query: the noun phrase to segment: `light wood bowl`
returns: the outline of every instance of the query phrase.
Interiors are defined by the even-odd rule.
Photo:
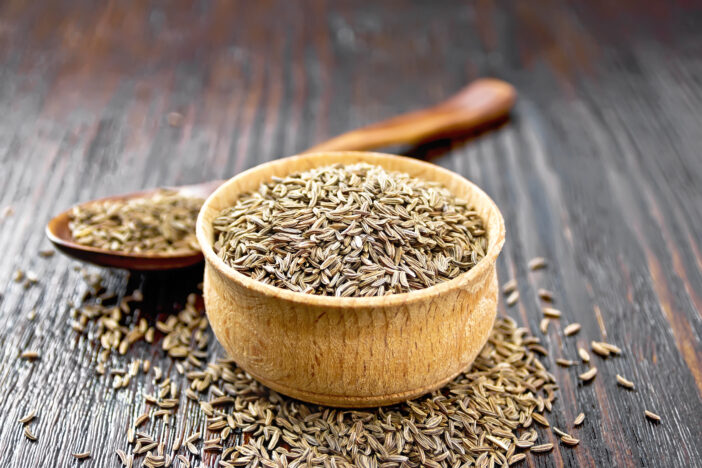
[[[240,174],[226,182],[207,199],[197,220],[197,237],[205,257],[204,297],[208,316],[215,335],[237,364],[262,383],[279,392],[308,402],[341,407],[366,407],[392,404],[416,397],[443,386],[471,364],[485,343],[495,319],[498,293],[496,270],[496,260],[504,242],[505,231],[503,218],[495,203],[481,190],[463,177],[435,165],[404,157],[368,152],[321,152],[290,157],[261,165]],[[258,282],[230,268],[214,253],[212,221],[223,209],[232,205],[242,193],[255,190],[274,176],[282,176],[324,165],[365,162],[421,178],[440,182],[456,195],[469,201],[487,223],[488,253],[474,268],[450,281],[410,293],[368,298],[339,298],[298,293]]]

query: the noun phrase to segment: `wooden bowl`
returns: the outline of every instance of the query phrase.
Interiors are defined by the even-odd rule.
[[[404,157],[368,152],[321,152],[290,157],[261,165],[237,175],[216,190],[206,201],[197,220],[197,237],[205,257],[204,299],[209,320],[218,339],[237,364],[262,383],[279,392],[308,402],[341,407],[366,407],[392,404],[416,397],[443,386],[470,365],[486,342],[495,318],[498,292],[495,262],[504,242],[505,231],[503,218],[495,203],[481,190],[463,177],[435,165]],[[242,193],[252,191],[271,178],[330,164],[366,162],[428,180],[437,181],[474,206],[487,224],[488,249],[485,257],[472,269],[452,280],[418,291],[381,297],[341,298],[298,293],[258,282],[230,268],[214,253],[212,222],[221,210],[232,205]]]

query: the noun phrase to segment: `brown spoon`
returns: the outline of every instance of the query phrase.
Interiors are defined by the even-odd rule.
[[[510,84],[496,79],[480,79],[473,82],[450,98],[433,107],[405,114],[348,132],[313,147],[304,152],[347,150],[363,150],[395,144],[412,144],[439,137],[444,137],[475,130],[503,119],[508,115],[516,98],[516,91]],[[152,255],[123,253],[81,245],[74,241],[68,226],[70,209],[50,220],[46,228],[46,233],[51,242],[62,252],[74,258],[102,266],[144,271],[165,270],[181,268],[195,264],[202,260],[202,255],[199,251],[176,255]],[[184,194],[206,198],[225,181],[221,180],[171,188]],[[154,189],[91,201],[120,200],[148,196],[158,189]]]

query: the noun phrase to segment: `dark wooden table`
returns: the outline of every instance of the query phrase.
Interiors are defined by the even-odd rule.
[[[48,246],[42,228],[51,215],[79,201],[149,187],[228,177],[256,164],[289,155],[345,130],[439,101],[478,76],[496,76],[512,82],[521,94],[511,121],[496,130],[464,139],[387,150],[424,158],[469,177],[493,196],[507,219],[507,241],[498,265],[501,281],[517,277],[522,299],[516,307],[500,309],[540,335],[536,287],[553,289],[564,323],[578,321],[584,327],[576,339],[563,340],[561,328],[552,326],[543,343],[553,352],[546,360],[562,387],[551,419],[564,427],[582,410],[588,414],[577,449],[558,447],[552,454],[530,458],[524,466],[702,466],[702,8],[694,1],[490,2],[407,1],[375,2],[287,1],[263,2],[4,2],[0,9],[0,211],[12,206],[14,213],[0,214],[0,466],[79,466],[68,454],[87,448],[94,454],[83,466],[118,466],[113,450],[125,447],[124,428],[141,409],[140,388],[119,393],[93,371],[98,346],[69,327],[68,299],[76,299],[85,289],[69,258],[41,259],[36,252]],[[590,339],[611,341],[624,348],[624,356],[604,362],[593,385],[580,385],[575,372],[552,364],[556,356],[575,356],[576,344],[586,347]],[[105,271],[108,283],[118,290],[146,281],[163,309],[199,278],[199,270],[152,279]],[[29,443],[16,419],[36,405],[41,415],[32,427],[40,439]],[[11,279],[16,268],[37,272],[40,282],[27,290]],[[551,260],[546,272],[530,273],[525,263],[539,254]],[[637,382],[635,393],[624,390],[614,383],[617,372]],[[40,349],[42,358],[32,364],[17,357],[25,349]],[[644,408],[659,412],[663,422],[654,425],[643,418]],[[165,367],[170,362],[158,352],[140,350]],[[167,122],[170,112],[182,114],[182,122]],[[26,318],[34,307],[38,317]]]

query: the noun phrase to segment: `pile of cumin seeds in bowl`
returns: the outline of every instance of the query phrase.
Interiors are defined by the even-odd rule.
[[[346,165],[338,164],[296,173],[261,184],[258,191],[243,195],[230,207],[223,210],[213,222],[215,235],[214,250],[230,267],[256,280],[282,288],[310,294],[345,297],[380,296],[419,290],[453,279],[470,269],[486,255],[487,237],[483,221],[475,210],[440,184],[364,163]]]
[[[152,195],[123,200],[105,200],[77,206],[69,212],[69,227],[73,240],[79,244],[122,253],[159,254],[179,253],[200,250],[195,235],[195,222],[204,200],[200,198],[185,196],[174,190],[160,189]]]

